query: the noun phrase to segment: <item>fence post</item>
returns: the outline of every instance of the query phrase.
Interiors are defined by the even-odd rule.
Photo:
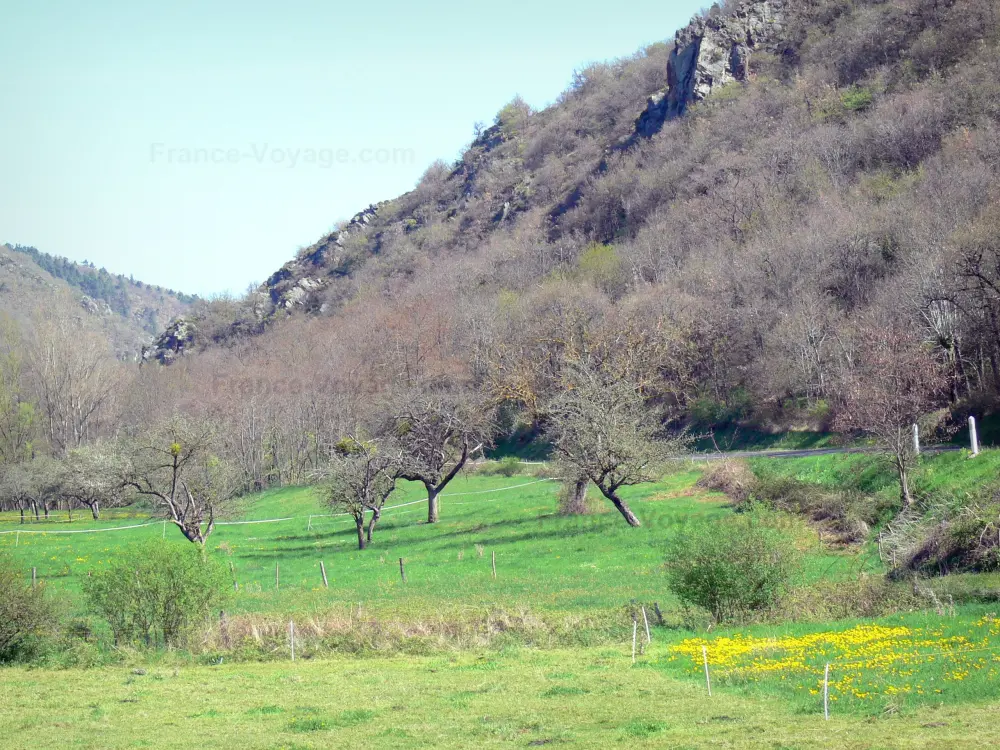
[[[916,456],[920,456],[921,452],[920,444],[919,431],[919,427],[916,423],[913,426],[913,440],[914,452]]]
[[[294,621],[290,619],[289,627],[290,645],[291,661],[295,662],[295,632]]]
[[[234,591],[239,592],[239,584],[237,579],[234,565],[232,561],[229,562],[230,568],[233,579]]]
[[[704,670],[706,681],[707,689],[709,697],[712,695],[710,678],[709,667],[707,656],[707,648],[704,644],[702,648],[703,654],[703,660]]]
[[[32,578],[32,588],[35,588],[37,585],[37,568],[33,566],[31,570]]]
[[[977,456],[980,451],[975,417],[971,416],[969,417],[970,439],[972,456]]]
[[[404,565],[404,558],[399,558],[399,564],[401,579],[404,584],[407,582]]]
[[[280,564],[276,562],[275,581],[275,586],[276,590],[280,590]]]
[[[828,662],[825,668],[823,692],[824,712],[825,720],[829,721],[829,695],[828,691],[829,679],[829,672],[830,666]]]
[[[492,551],[492,576],[495,581],[497,577],[496,566],[496,560],[495,551]]]
[[[324,563],[323,561],[320,561],[320,566],[324,587],[328,589],[328,581]]]
[[[651,644],[651,638],[648,620],[646,612],[644,605],[642,607],[642,611],[645,629],[647,640],[647,645]]]

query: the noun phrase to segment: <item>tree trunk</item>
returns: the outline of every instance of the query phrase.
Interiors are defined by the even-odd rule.
[[[380,518],[381,512],[380,510],[373,510],[367,528],[367,542],[371,544],[374,530]]]
[[[905,508],[908,508],[914,503],[908,482],[908,469],[902,462],[898,462],[896,466],[899,478],[901,493],[901,498]]]
[[[359,550],[364,550],[366,546],[364,523],[363,515],[356,517],[356,524]]]
[[[562,506],[559,510],[565,515],[583,515],[587,513],[587,507],[586,496],[589,479],[588,477],[582,477],[566,484],[565,493],[562,499]]]
[[[625,502],[618,496],[615,490],[607,490],[600,488],[605,497],[611,501],[616,508],[622,515],[631,527],[638,527],[642,524]]]
[[[428,497],[428,523],[433,524],[439,522],[439,505],[438,500],[440,491],[437,489],[429,486],[427,487]]]

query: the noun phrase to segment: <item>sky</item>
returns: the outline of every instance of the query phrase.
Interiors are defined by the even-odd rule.
[[[376,201],[390,199],[410,190],[435,159],[454,160],[471,140],[475,122],[490,124],[498,110],[518,93],[537,109],[552,103],[567,86],[575,68],[631,54],[649,43],[670,39],[706,0],[635,0],[620,6],[589,0],[508,0],[499,4],[437,0],[380,2],[215,0],[0,0],[0,242],[19,243],[191,294],[242,293],[347,218]]]

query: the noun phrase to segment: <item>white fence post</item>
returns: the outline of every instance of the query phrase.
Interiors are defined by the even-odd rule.
[[[913,438],[914,452],[916,456],[920,456],[921,452],[920,443],[919,432],[919,428],[917,424],[913,424]]]
[[[702,648],[703,652],[703,660],[707,689],[709,697],[712,695],[708,661],[707,656],[707,648],[704,644]]]
[[[970,416],[969,419],[970,437],[972,456],[976,456],[980,453],[975,417]]]
[[[829,674],[830,666],[827,662],[825,669],[823,694],[824,708],[824,714],[825,720],[829,721]]]

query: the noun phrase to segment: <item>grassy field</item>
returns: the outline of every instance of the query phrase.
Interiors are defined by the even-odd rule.
[[[805,748],[968,748],[988,746],[995,733],[996,704],[981,700],[961,705],[938,704],[868,717],[840,712],[835,704],[830,722],[824,721],[819,700],[801,706],[775,694],[744,695],[728,687],[716,687],[710,699],[702,682],[677,678],[651,661],[631,666],[626,649],[514,650],[490,654],[461,654],[434,657],[334,658],[313,662],[186,667],[110,668],[53,672],[15,668],[0,670],[0,745],[6,749],[239,747],[266,750],[347,746],[381,748],[541,747]],[[668,658],[667,648],[654,643],[649,659]]]
[[[350,742],[368,747],[575,746],[820,748],[973,747],[991,731],[998,701],[1000,630],[990,604],[961,605],[955,613],[914,612],[879,621],[759,626],[697,634],[686,629],[661,573],[664,549],[669,539],[693,525],[713,523],[733,512],[724,497],[697,489],[698,471],[690,468],[627,494],[644,527],[630,530],[613,511],[568,519],[556,513],[557,484],[527,476],[461,476],[442,499],[442,523],[427,526],[421,488],[406,484],[395,493],[372,548],[359,553],[350,519],[328,517],[309,491],[293,487],[248,499],[238,525],[221,526],[209,542],[213,553],[232,563],[241,589],[227,606],[233,616],[278,623],[274,637],[249,658],[236,652],[118,652],[91,669],[0,668],[0,748],[163,747],[321,748]],[[163,536],[165,527],[138,514],[118,512],[97,523],[83,518],[20,526],[15,516],[0,517],[0,531],[39,531],[0,535],[0,547],[68,602],[69,616],[87,618],[80,587],[89,570],[100,569],[124,543]],[[436,621],[447,629],[465,617],[545,623],[548,641],[518,635],[486,641],[452,639],[383,648],[375,640],[352,651],[318,637],[301,645],[296,663],[290,662],[282,623],[293,617],[305,634],[321,632],[334,616],[360,623]],[[797,586],[882,572],[872,548],[828,549],[800,519],[778,516],[787,538],[805,554]],[[884,473],[866,456],[773,462],[768,467],[817,481],[866,480],[874,491],[888,491]],[[958,455],[930,458],[921,476],[926,485],[949,473],[984,482],[996,458],[958,464]],[[645,647],[641,621],[636,664],[631,659],[633,602],[664,609],[666,625],[651,627],[652,643]],[[830,661],[833,719],[824,723],[817,681]],[[707,699],[701,646],[707,646],[715,693]],[[330,588],[322,587],[319,561],[326,563]],[[81,534],[52,534],[124,527],[140,528]],[[169,543],[189,544],[167,526]],[[398,558],[405,559],[407,583],[400,581]],[[490,570],[496,553],[497,579]]]
[[[388,506],[404,506],[386,511],[371,548],[359,553],[352,519],[321,517],[326,512],[307,489],[285,489],[264,493],[247,504],[245,520],[292,519],[287,521],[219,527],[208,545],[233,565],[241,588],[232,605],[236,612],[306,612],[349,603],[416,614],[440,611],[441,607],[474,608],[500,605],[543,612],[581,614],[619,610],[632,600],[668,606],[669,599],[660,570],[666,541],[691,524],[705,524],[731,512],[724,497],[703,493],[694,486],[698,473],[683,471],[657,483],[625,491],[644,525],[631,530],[613,509],[585,517],[560,517],[555,510],[558,483],[529,477],[463,476],[451,484],[441,503],[442,522],[434,527],[424,523],[423,487],[406,483],[390,499]],[[95,534],[7,534],[0,537],[0,549],[12,554],[25,570],[36,567],[41,581],[79,601],[80,584],[88,570],[100,568],[122,543],[163,536],[162,524],[142,528]],[[789,519],[788,532],[809,552],[803,581],[847,575],[865,564],[872,569],[872,558],[818,548],[814,534]],[[9,515],[0,521],[0,531],[79,531],[141,524],[144,519],[115,517],[96,523],[90,520],[19,527]],[[164,535],[177,544],[189,544],[168,525]],[[319,564],[322,559],[328,572],[329,590],[323,588]],[[402,585],[398,560],[404,558],[408,583]],[[490,565],[495,552],[498,576],[493,580]],[[280,566],[278,587],[275,581],[275,565]]]

